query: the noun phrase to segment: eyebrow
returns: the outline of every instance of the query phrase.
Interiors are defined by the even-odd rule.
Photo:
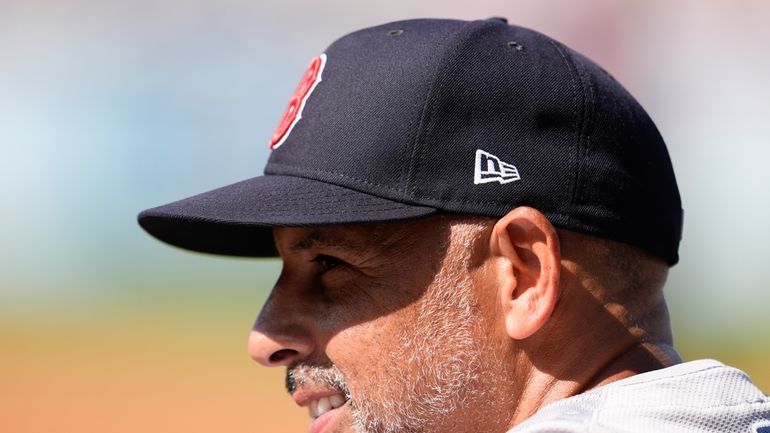
[[[344,250],[354,252],[362,251],[365,248],[360,244],[355,242],[347,238],[335,236],[323,233],[319,231],[314,231],[294,242],[290,247],[290,251],[295,252],[305,251],[317,247],[322,247],[340,250]]]

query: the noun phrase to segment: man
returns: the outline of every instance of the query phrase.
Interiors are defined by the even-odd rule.
[[[355,32],[334,42],[305,72],[268,146],[273,150],[264,175],[141,213],[138,221],[149,233],[171,244],[197,251],[244,256],[281,256],[284,269],[255,323],[248,347],[253,358],[263,365],[287,367],[287,387],[294,401],[310,410],[310,432],[770,432],[770,400],[739,371],[710,360],[682,363],[674,350],[663,289],[669,266],[677,263],[683,211],[665,144],[644,110],[613,78],[585,57],[546,36],[496,18],[481,21],[419,20],[396,22]]]

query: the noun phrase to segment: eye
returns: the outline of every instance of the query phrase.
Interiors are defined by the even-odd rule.
[[[319,275],[321,275],[333,269],[345,264],[343,261],[334,257],[322,254],[320,254],[311,260],[318,265],[320,269]]]

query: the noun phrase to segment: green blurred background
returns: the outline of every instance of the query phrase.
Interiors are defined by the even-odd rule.
[[[245,351],[247,331],[280,268],[276,261],[219,258],[184,252],[161,244],[143,233],[134,221],[139,210],[260,174],[268,153],[266,144],[307,62],[338,36],[361,27],[399,19],[428,16],[470,19],[501,16],[552,35],[598,61],[631,90],[646,107],[668,141],[687,213],[680,263],[672,270],[668,290],[678,348],[687,359],[713,357],[746,370],[765,391],[770,390],[770,327],[768,323],[770,236],[770,80],[770,3],[762,1],[486,1],[355,1],[135,0],[0,0],[0,274],[0,432],[304,432],[308,418],[282,391],[283,370],[269,371],[250,362]]]

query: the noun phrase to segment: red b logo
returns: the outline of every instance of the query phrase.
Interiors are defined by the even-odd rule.
[[[307,99],[321,79],[321,75],[326,62],[326,54],[322,54],[312,60],[309,66],[303,75],[288,104],[274,133],[269,141],[269,146],[271,150],[275,149],[283,143],[293,127],[301,118],[301,114]]]

